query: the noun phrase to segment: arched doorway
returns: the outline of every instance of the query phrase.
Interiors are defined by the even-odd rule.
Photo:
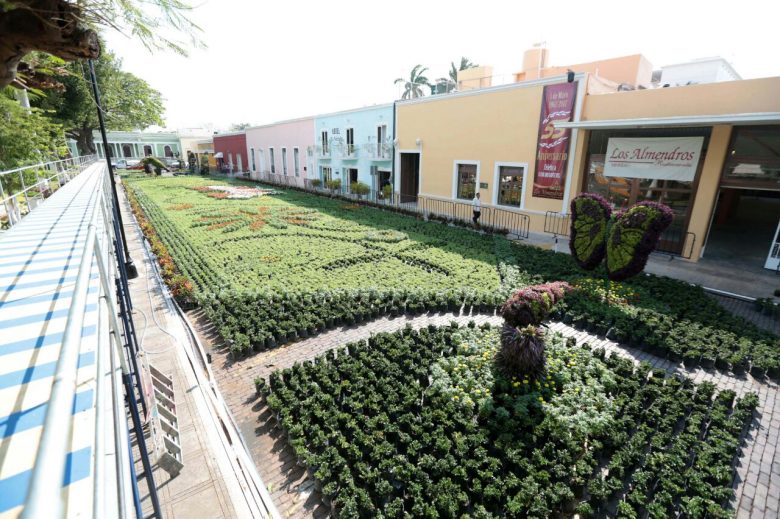
[[[125,144],[123,145],[122,146],[122,153],[125,158],[133,157],[132,156],[132,149],[130,145],[129,144]]]
[[[165,145],[164,148],[164,156],[167,157],[173,157],[173,153],[171,148],[169,145]]]
[[[144,145],[143,150],[144,148],[144,155],[145,157],[152,156],[153,154],[152,147],[149,145]]]

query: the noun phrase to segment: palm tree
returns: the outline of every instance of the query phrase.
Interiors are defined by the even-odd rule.
[[[460,65],[458,69],[453,61],[451,64],[451,68],[449,74],[450,79],[453,83],[457,84],[457,72],[472,68],[478,67],[479,65],[471,62],[465,57],[461,57]]]
[[[423,86],[431,87],[428,78],[423,75],[428,69],[418,64],[412,70],[409,79],[397,78],[394,83],[396,84],[403,83],[405,89],[401,99],[412,99],[424,96]]]

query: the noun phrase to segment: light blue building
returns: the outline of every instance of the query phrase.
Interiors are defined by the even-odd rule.
[[[369,186],[372,191],[381,191],[383,186],[392,183],[393,146],[394,134],[393,103],[322,115],[315,117],[315,155],[319,177],[323,182],[340,178],[343,190],[348,192],[352,183],[361,182]]]

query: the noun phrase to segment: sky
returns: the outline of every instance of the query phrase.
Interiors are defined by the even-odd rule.
[[[780,2],[771,0],[711,1],[687,0],[638,2],[628,1],[573,1],[541,2],[482,0],[476,2],[408,0],[386,2],[342,0],[316,1],[191,0],[190,19],[201,28],[200,39],[206,48],[191,48],[187,58],[168,51],[149,52],[140,42],[114,31],[106,34],[107,46],[123,59],[123,68],[137,75],[164,95],[167,129],[202,127],[226,129],[233,123],[267,124],[275,121],[390,102],[401,96],[394,79],[407,76],[417,63],[429,67],[428,79],[447,76],[450,62],[464,56],[481,65],[492,65],[496,75],[507,75],[520,70],[524,51],[542,41],[550,51],[550,64],[556,66],[640,53],[656,67],[717,55],[729,60],[743,79],[780,75],[780,61],[776,57]]]

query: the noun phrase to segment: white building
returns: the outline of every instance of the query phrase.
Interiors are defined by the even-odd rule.
[[[659,85],[679,86],[691,84],[699,84],[738,80],[742,79],[733,67],[724,59],[720,57],[698,59],[684,63],[669,65],[661,67],[661,73]]]

